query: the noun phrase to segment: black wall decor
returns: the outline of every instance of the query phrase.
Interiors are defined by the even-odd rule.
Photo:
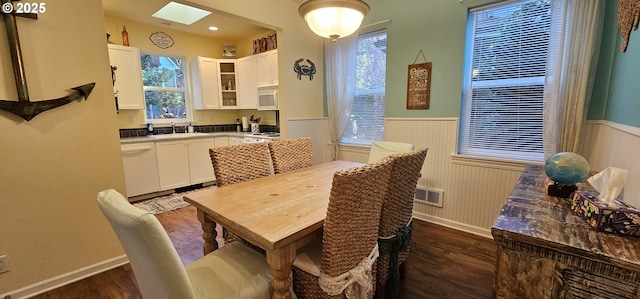
[[[3,13],[12,62],[16,86],[18,97],[18,101],[0,100],[0,110],[4,110],[17,115],[28,121],[40,113],[69,103],[83,98],[86,100],[94,87],[96,83],[90,83],[71,88],[73,91],[70,95],[55,99],[44,100],[35,102],[30,101],[20,45],[17,27],[16,16],[32,19],[37,19],[37,14],[33,13],[15,14],[8,11]],[[3,9],[8,7],[12,4],[12,0],[2,0]]]
[[[311,81],[316,73],[316,67],[314,63],[310,60],[306,58],[306,64],[302,63],[305,59],[301,58],[301,59],[296,60],[294,64],[293,69],[297,74],[297,78],[301,81],[302,76],[309,76],[309,80]]]

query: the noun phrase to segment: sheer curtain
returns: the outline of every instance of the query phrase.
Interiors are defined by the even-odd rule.
[[[581,141],[581,136],[591,94],[598,59],[604,13],[605,0],[584,1],[580,0],[552,1],[552,27],[551,40],[545,86],[544,117],[544,151],[545,159],[558,152],[576,152]]]
[[[325,74],[326,90],[328,106],[329,128],[332,150],[332,159],[336,161],[338,154],[338,145],[346,129],[350,116],[355,96],[355,85],[357,46],[360,32],[356,32],[346,37],[338,39],[335,43],[329,40],[325,40],[324,44],[325,58]]]

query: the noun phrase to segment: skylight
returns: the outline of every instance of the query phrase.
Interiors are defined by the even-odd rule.
[[[178,3],[172,1],[156,12],[151,16],[187,25],[190,25],[199,20],[212,13],[211,12],[197,8]]]

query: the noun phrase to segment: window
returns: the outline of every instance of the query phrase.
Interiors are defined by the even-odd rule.
[[[349,123],[342,138],[341,142],[347,143],[368,144],[375,140],[384,140],[384,103],[386,72],[386,55],[387,33],[384,31],[360,35],[358,43],[357,56],[355,97]]]
[[[503,4],[491,5],[469,12],[468,19],[466,52],[460,132],[459,149],[461,154],[523,160],[543,161],[543,100],[551,23],[550,11],[551,7],[551,0],[520,0]]]
[[[185,85],[184,58],[141,53],[142,76],[144,88],[146,111],[146,120],[152,122],[167,122],[177,120],[189,120],[185,97],[186,93]]]

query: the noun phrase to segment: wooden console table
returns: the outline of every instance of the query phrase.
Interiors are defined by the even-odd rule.
[[[544,189],[545,174],[542,166],[532,165],[526,167],[521,177],[493,225],[492,234],[498,248],[494,286],[494,298],[640,298],[639,288],[640,282],[640,238],[593,231],[582,218],[578,218],[570,207],[572,200],[546,196]]]

